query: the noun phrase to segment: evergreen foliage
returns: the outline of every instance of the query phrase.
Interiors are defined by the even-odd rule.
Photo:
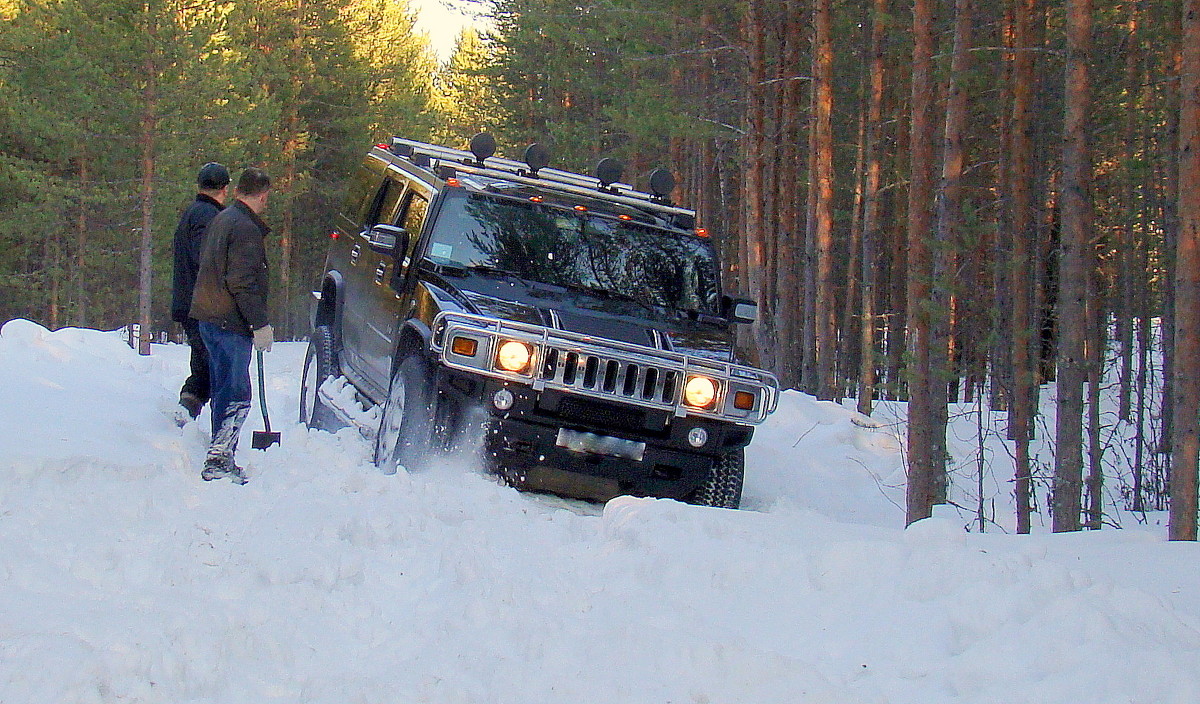
[[[879,0],[827,4],[794,0],[606,0],[586,5],[560,0],[494,0],[487,28],[463,33],[448,64],[438,67],[405,0],[0,0],[0,321],[21,316],[49,325],[113,328],[136,321],[148,305],[153,329],[167,331],[171,232],[205,161],[266,167],[277,185],[267,217],[278,238],[273,260],[277,328],[284,337],[306,335],[308,295],[324,256],[325,238],[349,173],[369,143],[398,135],[462,145],[478,130],[492,131],[505,157],[536,141],[551,146],[555,166],[587,171],[603,156],[625,161],[625,180],[641,187],[654,167],[669,166],[679,178],[674,200],[695,209],[723,252],[726,291],[759,298],[763,319],[743,336],[745,358],[775,371],[787,385],[836,397],[863,383],[861,394],[910,398],[913,313],[936,313],[950,328],[937,330],[933,384],[947,383],[949,403],[989,395],[994,409],[1010,411],[1017,434],[1035,433],[1037,385],[1054,377],[1064,323],[1072,325],[1078,380],[1111,358],[1121,365],[1122,403],[1116,419],[1157,434],[1138,446],[1129,504],[1159,506],[1170,464],[1173,398],[1167,395],[1134,418],[1132,403],[1195,380],[1172,380],[1179,189],[1180,158],[1198,145],[1180,144],[1181,62],[1186,60],[1181,4],[1094,1],[1089,69],[1094,93],[1080,125],[1089,153],[1082,168],[1085,247],[1070,252],[1086,305],[1063,309],[1059,300],[1063,225],[1079,228],[1077,213],[1064,219],[1067,1],[977,3],[968,32],[953,32],[948,2],[931,15],[932,64],[921,79],[932,91],[933,163],[913,174],[913,131],[913,5]],[[950,150],[942,143],[950,88],[966,95],[953,208],[940,214],[944,229],[907,240],[911,189],[940,173]],[[813,57],[815,17],[831,9],[832,99],[816,108]],[[1025,465],[1015,483],[1036,504],[1048,501],[1049,477]],[[829,394],[827,346],[830,315],[837,315],[835,389]],[[1103,463],[1098,428],[1090,428],[1092,469]],[[816,278],[818,222],[824,258],[833,268]],[[1162,339],[1164,364],[1155,368],[1149,347]],[[929,245],[935,263],[912,262]],[[830,178],[833,196],[811,197]],[[1112,322],[1114,347],[1101,338]],[[971,38],[954,52],[954,36]],[[953,56],[971,57],[956,71]]]
[[[434,65],[424,38],[413,33],[413,12],[405,0],[224,0],[190,4],[176,0],[13,0],[0,5],[0,287],[0,319],[24,317],[55,327],[74,325],[114,328],[137,321],[143,201],[149,210],[152,329],[169,331],[171,238],[179,212],[193,196],[197,167],[208,161],[223,161],[235,175],[244,166],[259,165],[275,176],[276,191],[266,218],[280,238],[274,262],[278,329],[285,335],[305,335],[306,292],[321,265],[331,206],[342,197],[345,178],[373,134],[400,133],[426,137],[433,121],[429,106]]]

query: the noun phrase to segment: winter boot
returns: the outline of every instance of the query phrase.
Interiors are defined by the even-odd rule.
[[[230,458],[222,456],[209,456],[205,461],[201,476],[204,481],[210,481],[226,477],[230,478],[233,483],[243,486],[247,481],[242,468],[236,465]]]

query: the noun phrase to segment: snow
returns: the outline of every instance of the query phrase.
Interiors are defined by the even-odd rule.
[[[870,420],[844,406],[789,392],[749,448],[745,510],[729,512],[663,500],[620,498],[602,506],[515,492],[481,471],[469,456],[456,457],[425,473],[385,476],[371,465],[369,443],[351,428],[332,436],[295,423],[303,343],[284,343],[267,355],[267,398],[282,445],[255,452],[247,437],[262,421],[253,414],[238,454],[252,480],[245,486],[199,480],[208,416],[179,430],[170,419],[186,367],[187,347],[155,344],[151,357],[138,356],[117,333],[70,329],[53,332],[17,319],[0,334],[0,702],[195,702],[680,703],[1180,703],[1200,702],[1200,547],[1166,541],[1161,518],[1113,515],[1129,529],[1061,535],[1011,535],[1004,462],[984,479],[995,522],[978,534],[969,512],[949,508],[904,530],[903,407],[885,404]],[[954,494],[965,506],[978,483],[962,459]],[[973,442],[964,430],[952,446],[959,459],[969,456]]]

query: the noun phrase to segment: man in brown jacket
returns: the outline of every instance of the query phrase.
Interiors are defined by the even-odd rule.
[[[273,330],[268,317],[268,270],[264,239],[270,230],[259,216],[266,208],[271,178],[261,169],[251,167],[242,172],[234,192],[235,202],[212,219],[208,225],[189,315],[199,321],[199,329],[209,356],[211,389],[212,441],[204,463],[202,478],[207,481],[227,476],[240,485],[246,482],[242,469],[234,463],[234,457],[242,426],[249,412],[252,395],[249,368],[252,350],[269,351],[273,341]]]

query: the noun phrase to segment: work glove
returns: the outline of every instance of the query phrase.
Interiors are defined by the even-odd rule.
[[[256,350],[260,352],[270,352],[273,342],[273,327],[269,324],[253,331],[253,345]]]

